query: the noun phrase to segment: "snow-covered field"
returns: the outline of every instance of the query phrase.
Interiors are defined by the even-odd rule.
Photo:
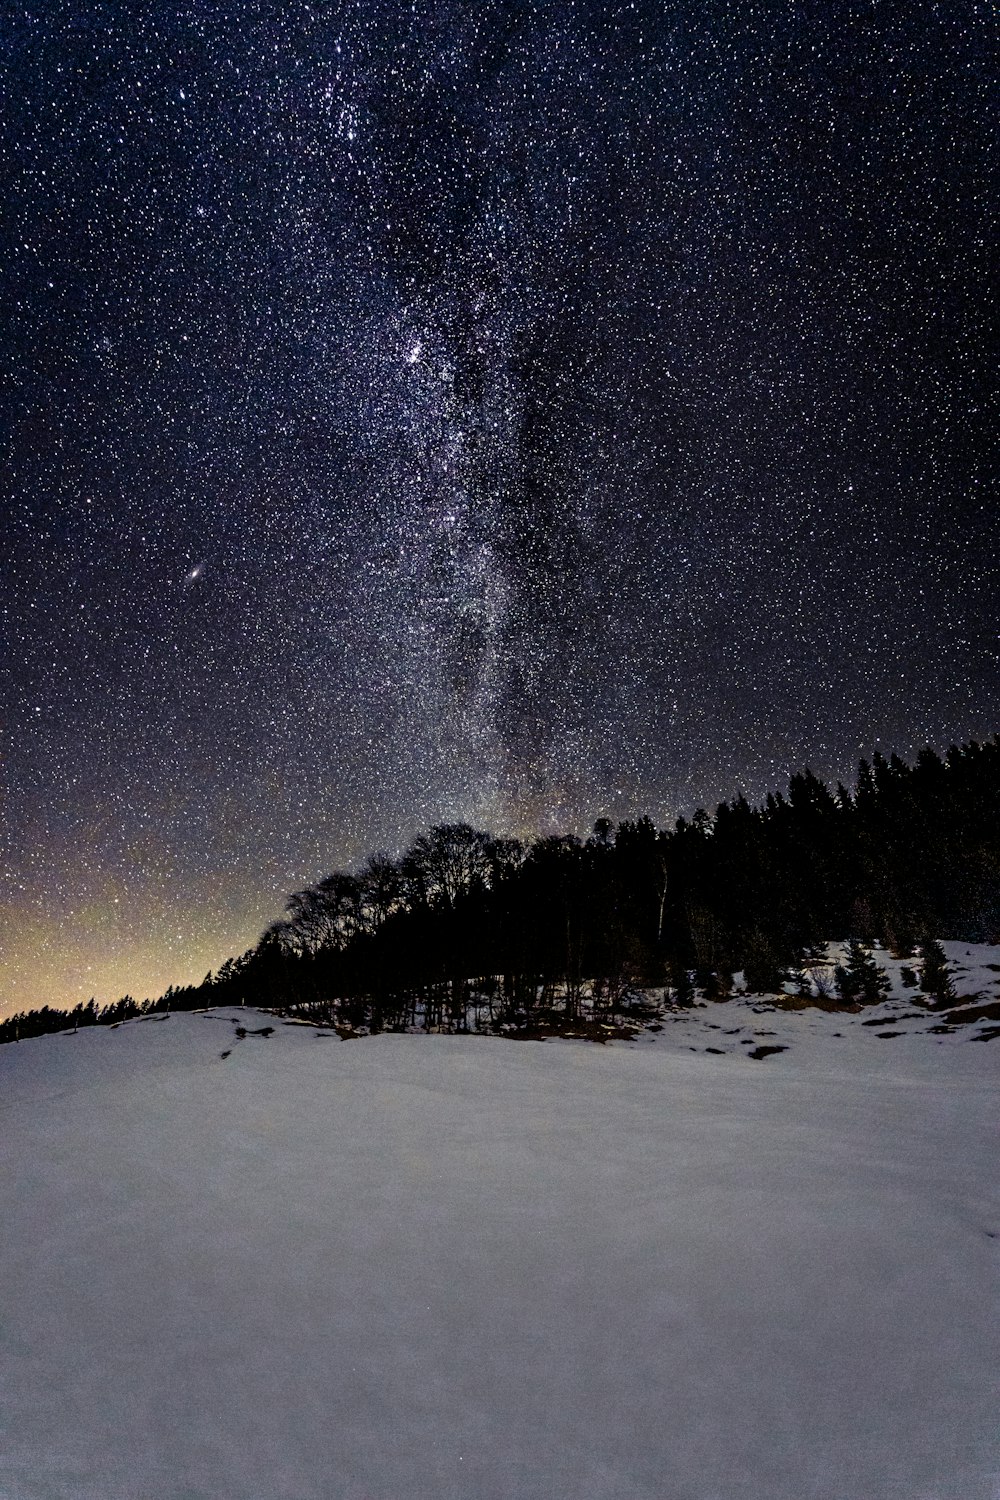
[[[6,1500],[639,1500],[994,1500],[1000,1495],[1000,1216],[997,1087],[1000,1041],[982,1043],[989,1022],[935,1033],[940,1020],[899,997],[875,1014],[785,1013],[742,998],[665,1019],[662,1030],[616,1045],[388,1035],[349,1041],[245,1011],[159,1017],[0,1048],[0,1495]],[[969,950],[970,991],[995,984],[997,951]],[[235,1040],[236,1024],[275,1030]],[[753,1059],[760,1045],[787,1049]]]

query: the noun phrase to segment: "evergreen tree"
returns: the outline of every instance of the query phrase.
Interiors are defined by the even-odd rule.
[[[746,987],[752,993],[771,994],[780,992],[786,976],[786,971],[772,942],[761,931],[753,931],[745,943],[743,968]]]
[[[891,989],[888,977],[875,961],[872,951],[857,939],[851,939],[848,944],[844,963],[838,965],[835,972],[838,994],[844,1004],[876,1005],[887,999]]]
[[[696,992],[688,969],[682,959],[676,958],[669,964],[669,974],[673,992],[673,1001],[676,1005],[686,1008],[691,1008],[695,1005]]]
[[[718,968],[707,973],[701,982],[704,995],[707,1000],[720,1001],[728,999],[732,993],[733,983],[733,976],[731,970],[723,964]]]
[[[789,968],[786,974],[786,979],[794,984],[794,993],[802,998],[809,999],[813,998],[813,983],[811,974],[803,961]]]
[[[920,986],[923,993],[928,996],[935,1008],[943,1009],[954,1003],[957,998],[947,965],[947,959],[942,945],[935,940],[927,938],[921,945],[922,966],[920,980]]]

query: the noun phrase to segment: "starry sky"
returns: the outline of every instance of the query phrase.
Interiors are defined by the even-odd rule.
[[[396,851],[424,825],[462,818],[503,832],[587,831],[597,815],[670,817],[742,792],[757,799],[800,765],[849,780],[859,755],[990,735],[998,730],[997,517],[988,489],[989,331],[985,314],[994,140],[993,24],[987,4],[739,0],[345,0],[339,4],[48,0],[10,8],[0,39],[8,120],[0,147],[5,213],[2,547],[0,1009],[158,992],[249,946],[291,891],[378,848]]]

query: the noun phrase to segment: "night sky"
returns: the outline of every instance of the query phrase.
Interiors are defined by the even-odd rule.
[[[986,309],[994,23],[987,3],[559,3],[361,0],[343,5],[47,2],[9,12],[1,37],[8,122],[2,144],[4,407],[2,766],[0,1009],[158,992],[249,946],[292,890],[438,821],[465,819],[503,832],[587,831],[597,815],[670,817],[742,792],[757,799],[799,766],[850,780],[859,755],[991,735],[998,730],[997,516],[988,488],[989,339]]]

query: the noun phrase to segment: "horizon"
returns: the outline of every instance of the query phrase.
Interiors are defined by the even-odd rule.
[[[254,948],[270,924],[278,919],[291,893],[315,884],[337,870],[358,871],[368,856],[383,853],[397,861],[420,833],[431,827],[470,822],[466,819],[444,817],[434,824],[415,827],[394,845],[361,851],[348,861],[330,861],[310,875],[292,881],[276,895],[274,905],[261,915],[246,941],[237,940],[224,952],[215,947],[184,964],[183,958],[155,971],[166,977],[145,985],[132,982],[106,985],[103,992],[89,988],[84,979],[72,994],[59,999],[50,996],[12,1002],[0,995],[0,1020],[15,1014],[47,1006],[67,1010],[95,999],[99,1007],[127,996],[142,1002],[158,999],[169,989],[199,984],[208,974],[216,973],[221,964]],[[772,786],[759,795],[745,798],[753,809],[762,809],[768,796],[783,796],[792,776],[810,772],[834,794],[840,783],[854,796],[857,770],[883,751],[876,750],[869,756],[862,756],[852,777],[822,777],[806,764],[788,772],[782,786]],[[605,813],[596,815],[586,826],[522,830],[517,833],[499,828],[470,825],[492,837],[516,837],[527,846],[551,836],[588,839]],[[691,807],[665,819],[653,818],[648,812],[635,812],[610,820],[613,833],[624,823],[648,817],[658,832],[673,832],[679,819],[690,819],[699,810],[708,811],[713,820],[720,805],[729,804],[746,795],[740,788],[730,796],[705,809]],[[1000,731],[949,747],[920,746],[943,758],[947,750],[998,741]],[[916,754],[900,757],[908,767],[916,764]],[[172,963],[169,959],[155,961],[163,966]],[[0,977],[4,973],[0,950]],[[890,750],[887,761],[898,753]]]

